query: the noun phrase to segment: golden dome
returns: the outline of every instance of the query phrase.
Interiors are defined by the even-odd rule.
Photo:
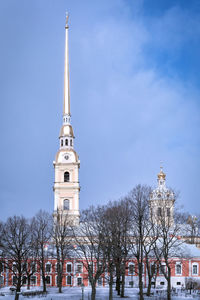
[[[158,175],[157,174],[159,181],[161,179],[165,180],[166,174],[163,172],[162,167],[161,169]]]
[[[67,136],[75,138],[74,137],[73,129],[71,125],[67,124],[68,125],[63,125],[60,131],[60,137]]]

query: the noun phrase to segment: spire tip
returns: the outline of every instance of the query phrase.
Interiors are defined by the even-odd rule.
[[[68,28],[68,24],[69,14],[66,10],[66,22],[65,27]]]

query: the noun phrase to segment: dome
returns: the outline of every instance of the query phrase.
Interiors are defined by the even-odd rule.
[[[157,174],[159,181],[161,179],[165,180],[166,174],[162,171],[162,167],[161,169],[158,175]]]
[[[75,138],[74,137],[73,129],[71,125],[67,124],[68,125],[63,125],[60,131],[60,137],[67,136]]]

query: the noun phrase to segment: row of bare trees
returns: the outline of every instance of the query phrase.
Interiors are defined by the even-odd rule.
[[[57,259],[57,286],[61,293],[64,273],[64,264],[67,259],[76,258],[76,260],[82,262],[92,288],[91,299],[95,299],[97,282],[104,276],[109,286],[109,299],[113,299],[113,284],[119,296],[125,297],[125,283],[128,261],[132,260],[137,261],[137,267],[133,270],[138,276],[139,295],[140,300],[144,299],[143,285],[144,265],[145,264],[148,277],[148,284],[147,295],[150,295],[152,279],[156,280],[158,266],[160,266],[167,282],[168,300],[171,300],[171,272],[174,267],[172,257],[184,258],[181,248],[183,232],[183,225],[189,217],[174,211],[174,223],[163,213],[156,222],[149,209],[149,201],[150,187],[142,185],[137,185],[126,197],[99,207],[91,207],[81,213],[79,226],[75,226],[71,218],[66,211],[59,211],[54,217],[45,212],[41,211],[30,220],[15,216],[0,224],[0,242],[2,258],[6,267],[14,273],[15,277],[16,293],[15,300],[17,300],[26,276],[29,288],[31,276],[35,273],[35,265],[39,266],[43,284],[43,291],[46,292],[46,274],[45,265],[49,257]]]

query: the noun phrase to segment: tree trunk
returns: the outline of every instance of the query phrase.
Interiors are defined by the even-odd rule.
[[[120,268],[119,270],[120,266],[118,261],[116,267],[116,290],[118,295],[120,295]]]
[[[171,270],[172,269],[168,268],[168,272],[167,283],[168,284],[167,287],[167,300],[171,300]]]
[[[109,287],[109,300],[112,300],[113,298],[113,274],[111,270],[110,274]]]
[[[30,276],[28,274],[27,279],[28,283],[27,284],[27,289],[30,290]]]
[[[42,274],[43,288],[43,292],[46,293],[46,280],[45,276],[44,263],[42,263]]]
[[[140,263],[139,266],[139,298],[140,300],[144,300],[143,292],[143,288],[142,273],[142,263]]]
[[[147,296],[150,296],[151,290],[151,282],[152,278],[150,275],[148,278],[148,285],[147,292]]]
[[[123,270],[122,280],[121,291],[121,297],[124,298],[125,284],[125,275]]]
[[[16,291],[15,296],[15,300],[18,300],[19,298],[19,294],[21,287],[21,279],[19,276],[17,283]]]
[[[60,274],[58,274],[58,283],[59,293],[62,293],[62,275]]]
[[[91,300],[95,300],[96,296],[96,282],[92,283],[92,289],[91,296]]]

